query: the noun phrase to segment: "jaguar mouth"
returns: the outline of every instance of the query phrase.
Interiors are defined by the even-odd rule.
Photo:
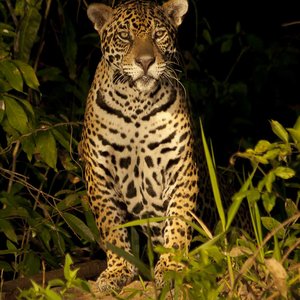
[[[138,82],[143,84],[145,85],[149,84],[149,82],[155,78],[152,77],[147,75],[143,75],[141,76],[136,79],[135,80],[136,84]]]
[[[135,85],[138,90],[146,92],[151,91],[157,84],[157,80],[154,78],[150,76],[146,75],[142,75],[142,76],[135,80]]]
[[[148,84],[149,82],[152,78],[150,76],[144,75],[139,79],[142,80],[143,83]]]

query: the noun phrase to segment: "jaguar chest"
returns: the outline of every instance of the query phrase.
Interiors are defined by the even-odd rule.
[[[105,180],[119,197],[118,201],[125,203],[128,212],[139,217],[150,217],[164,214],[168,205],[167,201],[163,201],[166,188],[175,176],[178,168],[177,164],[189,149],[190,128],[188,115],[185,107],[181,101],[181,90],[169,87],[168,91],[162,87],[150,95],[125,93],[113,89],[95,90],[91,93],[86,114],[87,126],[86,131],[89,153],[88,157],[95,173],[105,177]]]

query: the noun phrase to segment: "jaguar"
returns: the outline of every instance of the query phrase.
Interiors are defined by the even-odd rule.
[[[187,250],[191,242],[192,231],[189,225],[195,211],[198,196],[203,193],[204,188],[198,187],[200,170],[198,166],[195,151],[195,141],[190,111],[183,86],[179,80],[177,69],[179,64],[177,45],[177,31],[188,9],[188,0],[169,0],[161,5],[154,1],[140,0],[129,0],[112,7],[99,3],[94,3],[88,6],[87,13],[100,37],[102,57],[96,71],[87,99],[81,145],[82,158],[85,165],[85,177],[90,205],[99,229],[101,245],[107,255],[107,267],[96,280],[100,291],[118,291],[133,280],[137,273],[136,267],[106,246],[110,244],[131,253],[128,230],[122,225],[129,220],[150,218],[149,223],[142,226],[143,231],[151,240],[154,245],[161,245],[167,249],[176,249]],[[167,251],[159,256],[154,270],[156,287],[164,286],[164,273],[169,270],[180,270],[183,266],[173,260],[171,251]],[[199,180],[204,184],[208,177]],[[162,217],[160,222],[152,217]]]

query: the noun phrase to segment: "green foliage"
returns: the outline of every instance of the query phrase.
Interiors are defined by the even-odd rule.
[[[58,279],[51,280],[45,288],[31,280],[32,286],[30,289],[21,291],[17,298],[20,300],[24,299],[33,300],[37,299],[42,300],[60,300],[64,299],[64,295],[68,294],[70,296],[69,290],[73,288],[78,288],[84,291],[90,292],[89,286],[87,282],[78,278],[77,277],[77,273],[79,269],[72,270],[70,266],[74,263],[68,253],[65,258],[64,273],[65,281]],[[55,287],[57,290],[56,292],[54,289]]]
[[[87,70],[78,67],[77,40],[75,26],[63,9],[63,4],[58,1],[58,7],[51,1],[31,1],[16,0],[0,4],[0,169],[0,236],[1,240],[0,253],[0,268],[4,270],[3,281],[22,276],[30,276],[39,272],[43,260],[47,269],[58,267],[68,251],[75,253],[84,245],[98,243],[98,232],[85,195],[81,166],[77,163],[78,159],[77,148],[80,137],[80,123],[77,115],[83,116],[84,102],[89,87]],[[57,34],[60,30],[62,34],[57,37],[57,49],[61,45],[61,54],[66,65],[62,65],[58,62],[48,62],[45,45],[46,33],[51,36]],[[57,22],[55,30],[48,19],[50,10],[53,12],[52,18],[61,17],[61,23]],[[64,73],[65,66],[69,71]],[[69,108],[72,99],[72,110]],[[52,293],[49,287],[48,295]]]

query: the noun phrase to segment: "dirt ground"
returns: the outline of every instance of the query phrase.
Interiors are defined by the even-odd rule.
[[[124,288],[120,294],[116,296],[104,294],[99,292],[94,281],[89,281],[90,285],[95,297],[88,293],[83,293],[79,291],[74,290],[63,299],[65,300],[69,299],[84,300],[96,299],[107,300],[122,299],[139,300],[143,300],[156,299],[155,288],[151,282],[144,282],[143,284],[139,281],[135,281],[130,284]]]

